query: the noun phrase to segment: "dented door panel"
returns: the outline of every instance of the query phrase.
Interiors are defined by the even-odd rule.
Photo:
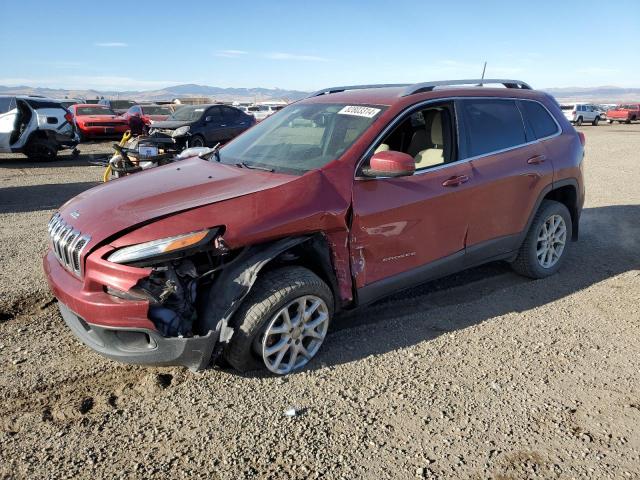
[[[424,265],[464,249],[473,192],[470,186],[473,182],[471,169],[468,163],[462,162],[414,174],[408,177],[367,180],[357,180],[354,185],[353,202],[354,217],[351,232],[351,248],[352,268],[356,289]],[[453,177],[466,175],[469,181],[454,187],[443,186],[443,182]]]

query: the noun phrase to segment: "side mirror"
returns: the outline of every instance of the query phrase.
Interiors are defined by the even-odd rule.
[[[370,167],[363,172],[365,175],[373,177],[392,177],[411,176],[415,171],[415,159],[408,154],[396,151],[389,150],[375,153],[370,160]]]

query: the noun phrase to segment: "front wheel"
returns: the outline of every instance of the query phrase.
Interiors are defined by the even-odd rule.
[[[188,145],[189,148],[194,147],[205,147],[206,143],[203,137],[199,135],[195,135],[189,140]]]
[[[615,122],[612,120],[607,120],[607,121],[609,124],[613,124]]]
[[[592,124],[593,126],[597,126],[599,122],[600,118],[599,116],[596,116],[593,121]]]
[[[237,370],[246,371],[263,367],[276,374],[283,375],[304,367],[318,352],[326,336],[333,313],[333,295],[326,283],[308,269],[296,266],[290,266],[269,271],[260,277],[234,317],[235,332],[223,354],[226,361]]]
[[[557,272],[564,260],[572,234],[572,222],[570,213],[565,205],[556,201],[544,200],[540,206],[534,218],[526,237],[512,266],[517,273],[528,277],[537,279],[547,277]]]

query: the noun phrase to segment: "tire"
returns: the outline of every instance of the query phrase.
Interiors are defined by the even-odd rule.
[[[631,119],[626,119],[628,120],[624,121],[625,124],[629,124],[631,123]]]
[[[599,122],[600,118],[599,116],[596,116],[593,121],[592,124],[593,126],[597,126]]]
[[[583,119],[581,115],[576,121],[576,124],[577,126],[581,126],[583,122]]]
[[[32,138],[25,148],[24,153],[31,161],[52,161],[56,159],[58,151],[57,146],[52,142],[43,138]]]
[[[544,278],[554,274],[558,271],[567,255],[567,251],[571,241],[572,227],[572,221],[570,213],[565,205],[556,201],[544,200],[535,215],[526,237],[519,250],[518,255],[512,264],[512,268],[521,275],[536,279]],[[551,265],[543,266],[538,256],[538,249],[540,243],[543,247],[544,241],[539,241],[539,237],[543,235],[543,225],[549,220],[557,217],[561,217],[564,223],[565,230],[562,248],[557,260]]]
[[[613,124],[615,122],[612,120],[607,120],[607,121],[609,124]]]
[[[194,135],[188,142],[188,148],[195,147],[205,147],[206,145],[205,139],[200,135]]]
[[[260,276],[234,317],[235,332],[223,353],[223,358],[233,367],[242,372],[265,368],[276,374],[285,374],[302,367],[316,354],[321,345],[317,345],[312,355],[301,365],[286,371],[277,371],[270,367],[258,347],[267,348],[265,335],[272,328],[282,328],[274,326],[279,314],[288,305],[293,304],[300,299],[316,298],[324,302],[327,318],[323,323],[324,333],[321,344],[334,312],[334,302],[332,292],[325,282],[308,269],[297,266],[288,266],[269,271]],[[286,346],[289,362],[296,363],[296,359],[301,357],[292,358],[293,346]],[[282,334],[277,343],[282,342],[286,334]],[[296,319],[292,316],[291,323]],[[302,339],[293,342],[306,341]]]

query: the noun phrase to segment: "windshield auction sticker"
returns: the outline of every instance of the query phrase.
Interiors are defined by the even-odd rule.
[[[338,114],[364,117],[368,118],[372,118],[378,114],[381,110],[381,109],[363,106],[344,106],[338,113]]]

